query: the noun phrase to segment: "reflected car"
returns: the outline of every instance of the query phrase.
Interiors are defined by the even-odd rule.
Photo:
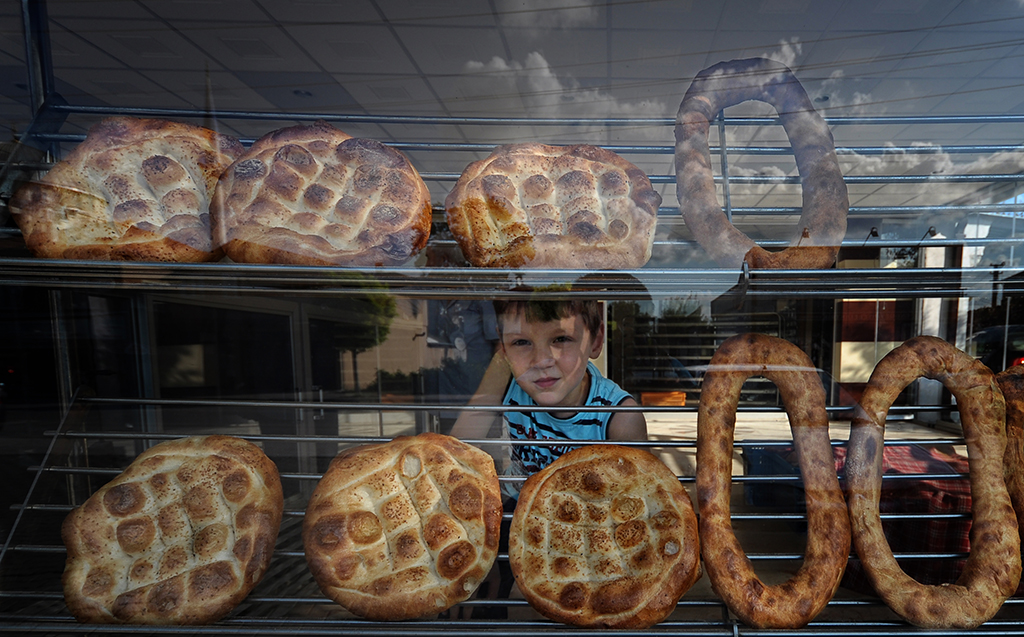
[[[970,336],[967,340],[966,351],[997,373],[1012,366],[1024,363],[1024,325],[1010,325],[1006,326],[996,326],[983,329]]]

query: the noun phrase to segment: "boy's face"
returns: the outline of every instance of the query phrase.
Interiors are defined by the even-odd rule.
[[[526,320],[522,312],[501,316],[502,332],[501,346],[515,378],[521,387],[541,406],[573,406],[584,404],[588,387],[584,382],[588,360],[598,356],[603,346],[603,324],[598,334],[590,334],[579,315],[543,322]]]

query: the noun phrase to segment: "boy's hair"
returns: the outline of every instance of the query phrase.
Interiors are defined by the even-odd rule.
[[[498,321],[499,333],[503,333],[503,319],[507,316],[512,316],[522,313],[525,319],[532,322],[544,322],[577,316],[583,320],[584,326],[591,335],[596,335],[601,327],[603,320],[603,309],[601,301],[584,299],[561,300],[537,298],[528,299],[501,299],[493,302]]]

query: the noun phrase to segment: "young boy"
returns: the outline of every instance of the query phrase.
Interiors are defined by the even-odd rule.
[[[636,406],[636,401],[613,381],[606,379],[590,361],[601,354],[605,333],[602,304],[594,300],[574,300],[562,301],[532,299],[495,302],[500,345],[469,405],[539,406],[557,408],[551,411],[462,411],[451,432],[452,436],[465,439],[484,439],[501,419],[501,437],[519,440],[646,440],[646,421],[641,411],[586,411],[587,406]],[[528,476],[543,468],[573,446],[569,445],[511,445],[507,475]],[[478,592],[478,598],[505,599],[513,588],[514,580],[507,561],[499,561],[491,576],[498,581],[485,581]],[[502,483],[505,512],[513,511],[521,485]],[[473,618],[505,617],[505,609],[484,606],[473,611]],[[506,519],[502,524],[499,552],[508,552],[508,523]]]
[[[636,406],[635,400],[614,382],[604,377],[590,360],[602,352],[605,331],[601,303],[595,300],[529,300],[495,301],[500,340],[499,348],[469,405],[504,405],[553,407],[557,410],[529,411],[510,410],[503,413],[503,435],[515,440],[644,440],[647,436],[646,422],[641,411],[586,411],[587,406]],[[542,469],[573,445],[511,445],[511,463],[506,474],[529,475]],[[454,437],[470,439],[487,437],[499,414],[488,411],[462,411],[451,432]],[[506,495],[518,497],[517,487],[503,489]]]

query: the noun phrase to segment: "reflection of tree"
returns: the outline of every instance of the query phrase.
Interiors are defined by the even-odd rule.
[[[391,323],[397,313],[397,306],[394,298],[388,293],[383,285],[372,279],[359,277],[350,282],[356,286],[367,289],[366,293],[346,298],[344,302],[345,316],[344,324],[333,336],[334,346],[342,351],[351,352],[354,387],[359,388],[358,365],[358,354],[373,348],[386,340],[390,330]]]

